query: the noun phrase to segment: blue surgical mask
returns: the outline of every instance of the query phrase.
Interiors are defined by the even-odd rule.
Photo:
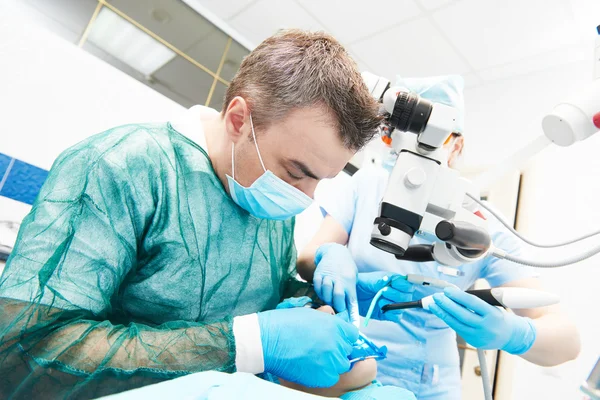
[[[235,180],[235,168],[234,145],[232,143],[232,173],[233,177],[227,176],[228,183],[230,194],[234,202],[254,216],[258,218],[274,220],[284,220],[299,214],[311,205],[312,199],[301,191],[287,183],[265,168],[258,146],[252,120],[251,114],[250,119],[252,133],[258,156],[264,172],[250,187],[244,187]]]

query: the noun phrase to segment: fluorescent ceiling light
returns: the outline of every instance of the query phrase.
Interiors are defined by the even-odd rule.
[[[174,58],[176,54],[168,48],[106,7],[103,7],[97,18],[93,24],[89,35],[88,40],[106,52],[140,72],[146,76],[149,76]]]

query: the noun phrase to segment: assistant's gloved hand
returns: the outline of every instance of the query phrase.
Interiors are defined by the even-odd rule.
[[[310,387],[332,387],[339,379],[339,375],[349,371],[351,366],[348,357],[352,351],[352,344],[358,340],[359,335],[356,327],[334,316],[324,313],[316,312],[308,307],[267,311],[258,314],[265,370],[283,379]]]
[[[336,243],[327,243],[319,247],[316,252],[315,257],[316,270],[314,271],[313,283],[316,294],[327,304],[333,306],[336,312],[340,313],[348,310],[350,321],[355,322],[357,325],[359,320],[356,292],[357,267],[347,247]]]
[[[477,297],[464,292],[456,288],[446,288],[443,293],[435,293],[434,298],[435,304],[430,305],[429,310],[441,319],[461,336],[468,343],[476,348],[487,349],[500,349],[515,355],[526,353],[536,340],[536,329],[531,319],[515,315],[497,307],[490,305]]]
[[[407,282],[403,275],[388,273],[390,272],[376,271],[378,272],[358,273],[357,290],[357,294],[360,316],[366,316],[368,310],[373,299],[379,290],[385,288],[375,307],[371,318],[381,320],[390,320],[386,316],[398,315],[399,311],[392,311],[385,314],[381,313],[381,307],[387,304],[402,302],[412,301],[415,286],[411,283]]]

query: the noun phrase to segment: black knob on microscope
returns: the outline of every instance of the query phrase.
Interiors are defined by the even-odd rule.
[[[380,222],[378,225],[378,229],[383,236],[387,236],[390,235],[391,231],[391,227],[384,222]]]

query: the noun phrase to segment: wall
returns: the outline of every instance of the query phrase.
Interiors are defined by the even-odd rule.
[[[521,208],[518,219],[519,231],[541,242],[552,243],[582,235],[600,228],[600,211],[597,206],[600,191],[598,150],[600,146],[600,134],[570,148],[554,148],[539,156],[524,174]],[[577,388],[587,377],[600,354],[600,324],[597,307],[598,300],[596,295],[600,278],[599,255],[573,266],[543,271],[546,286],[561,296],[562,307],[575,320],[581,332],[582,350],[580,356],[574,361],[555,368],[541,368],[522,361],[515,368],[514,399],[537,398],[576,398]],[[597,236],[582,244],[574,245],[567,249],[548,251],[531,251],[532,257],[545,260],[562,259],[591,248],[600,244]]]
[[[542,118],[552,110],[558,103],[567,99],[568,95],[582,87],[591,81],[593,68],[591,59],[594,50],[591,45],[589,51],[590,61],[574,62],[533,73],[526,74],[509,79],[504,79],[465,90],[465,105],[466,113],[465,120],[466,138],[465,165],[479,167],[503,160],[530,141],[543,134],[541,127]]]
[[[577,62],[466,90],[467,163],[479,165],[508,156],[530,140],[542,134],[540,119],[557,104],[567,98],[568,94],[589,83],[592,78],[592,63]],[[543,243],[553,242],[574,237],[590,231],[600,229],[600,212],[596,205],[600,191],[598,150],[600,145],[600,134],[582,143],[565,149],[552,146],[525,165],[518,219],[518,230],[529,237]],[[597,317],[597,300],[594,295],[600,277],[599,256],[573,267],[542,271],[542,278],[548,288],[561,296],[562,307],[579,325],[583,345],[581,355],[577,360],[555,368],[541,368],[514,356],[512,388],[508,388],[509,395],[501,398],[519,399],[542,398],[581,398],[577,388],[586,378],[600,353],[600,327]],[[562,258],[572,254],[574,250],[536,251],[529,249],[531,257],[548,260]],[[600,243],[597,238],[573,248],[581,250]],[[485,135],[485,140],[474,135]]]
[[[163,121],[182,111],[183,107],[96,58],[39,27],[28,15],[25,8],[16,9],[9,3],[0,3],[0,114],[2,121],[0,132],[0,152],[47,170],[61,151],[89,136],[111,127],[130,122]],[[21,220],[31,207],[23,203],[0,197],[0,220]]]

